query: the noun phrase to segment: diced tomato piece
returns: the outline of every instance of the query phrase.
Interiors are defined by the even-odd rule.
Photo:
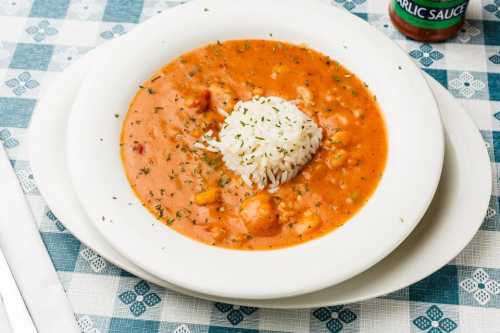
[[[145,148],[143,144],[137,143],[139,144],[137,144],[133,147],[133,151],[134,151],[140,154],[141,155],[145,154],[144,153]]]

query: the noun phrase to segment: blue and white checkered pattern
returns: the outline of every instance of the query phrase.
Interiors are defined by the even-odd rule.
[[[74,238],[45,204],[34,181],[27,158],[26,138],[30,119],[39,97],[64,68],[90,49],[125,33],[144,20],[184,1],[150,0],[0,0],[0,142],[7,151],[38,223],[43,239],[74,308],[83,333],[235,332],[500,332],[500,172],[500,0],[473,0],[470,5],[468,21],[455,39],[442,44],[424,44],[408,40],[395,30],[387,16],[388,1],[374,0],[320,0],[345,9],[367,21],[399,43],[420,67],[436,79],[463,103],[480,129],[489,150],[494,172],[494,189],[487,215],[480,230],[466,249],[449,264],[422,281],[392,294],[360,303],[294,311],[259,309],[205,301],[178,294],[147,283],[112,265]]]

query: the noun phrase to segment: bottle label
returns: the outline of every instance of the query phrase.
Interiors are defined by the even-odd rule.
[[[448,0],[444,1],[434,0],[392,0],[391,6],[395,12],[401,19],[414,26],[426,29],[445,29],[460,24],[466,11],[469,0]]]

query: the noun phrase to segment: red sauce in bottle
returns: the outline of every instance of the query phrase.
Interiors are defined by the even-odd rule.
[[[396,27],[404,34],[408,37],[419,41],[432,42],[442,41],[454,37],[458,32],[464,23],[466,10],[469,0],[391,0],[389,11],[391,20]]]

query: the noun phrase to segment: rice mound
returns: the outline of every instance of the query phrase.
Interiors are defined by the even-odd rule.
[[[244,182],[250,186],[254,184],[261,190],[269,186],[269,191],[276,191],[279,185],[293,178],[312,157],[319,147],[322,137],[322,131],[311,118],[301,111],[294,103],[278,97],[270,97],[255,97],[249,101],[239,101],[235,106],[232,112],[227,116],[219,133],[219,140],[215,140],[211,131],[207,132],[204,137],[208,150],[220,152],[227,167],[241,176]]]

